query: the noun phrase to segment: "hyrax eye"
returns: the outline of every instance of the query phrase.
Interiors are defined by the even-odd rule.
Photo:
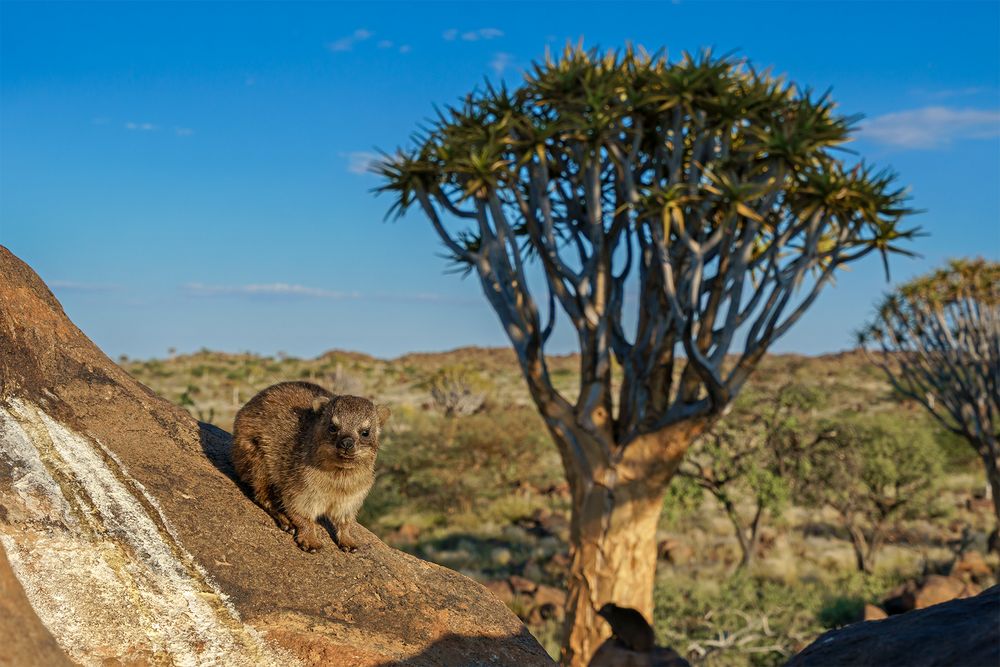
[[[328,425],[328,429],[330,433],[336,433],[338,430],[338,426],[332,422]]]
[[[367,438],[370,434],[370,430],[368,429],[362,429],[360,433],[361,436]]]

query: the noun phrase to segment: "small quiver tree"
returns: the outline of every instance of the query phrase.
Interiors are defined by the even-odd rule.
[[[992,494],[997,522],[1000,526],[1000,263],[976,259],[951,261],[946,267],[905,284],[886,297],[878,308],[876,317],[859,335],[859,340],[871,360],[884,371],[897,391],[921,404],[945,427],[969,442],[981,459]]]
[[[790,498],[798,482],[802,457],[822,437],[812,433],[807,424],[809,413],[820,402],[817,391],[795,384],[786,384],[769,396],[759,392],[744,392],[735,402],[732,411],[696,443],[679,468],[679,474],[710,494],[723,508],[733,526],[741,551],[740,569],[750,566],[758,547],[760,531],[767,514],[778,515]]]
[[[876,251],[887,253],[910,232],[900,230],[905,197],[890,174],[859,165],[847,169],[830,150],[850,139],[852,120],[835,114],[834,103],[731,58],[685,56],[678,62],[632,50],[605,54],[568,47],[562,57],[535,64],[517,90],[488,86],[441,112],[415,140],[416,145],[385,158],[376,168],[394,199],[390,212],[401,215],[416,205],[437,232],[455,262],[477,276],[516,353],[530,393],[559,449],[572,496],[567,616],[562,655],[563,664],[584,665],[610,631],[597,612],[607,602],[634,609],[652,621],[656,527],[666,489],[690,443],[724,411],[770,345],[796,323],[840,267]],[[544,351],[559,308],[574,331],[580,356],[579,391],[573,398],[553,387]],[[622,371],[613,384],[612,358]]]
[[[884,544],[887,530],[896,522],[909,518],[932,516],[935,511],[932,505],[942,472],[943,454],[931,431],[922,424],[902,421],[898,416],[883,415],[844,418],[821,427],[816,443],[805,452],[805,466],[799,499],[812,506],[830,506],[839,514],[852,545],[858,570],[867,573],[873,572],[879,551]]]

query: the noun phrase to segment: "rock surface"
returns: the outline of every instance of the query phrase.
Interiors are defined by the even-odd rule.
[[[57,667],[67,666],[71,664],[62,652],[55,640],[33,610],[20,584],[16,578],[1,548],[0,551],[0,638],[3,638],[3,647],[0,651],[0,665],[41,664]]]
[[[672,649],[661,647],[656,647],[650,652],[645,653],[630,650],[614,639],[608,639],[598,647],[588,667],[691,667],[689,662]]]
[[[237,487],[229,461],[230,434],[194,420],[184,411],[159,398],[116,366],[68,320],[55,298],[31,269],[0,245],[0,544],[9,561],[1,560],[0,646],[25,646],[26,655],[53,655],[45,664],[58,664],[59,651],[79,664],[173,663],[383,665],[544,665],[552,662],[515,616],[481,586],[459,574],[391,549],[367,531],[359,529],[360,551],[347,555],[331,547],[318,554],[305,554]]]
[[[976,596],[955,600],[876,621],[860,622],[824,634],[790,661],[786,667],[925,667],[994,667],[1000,663],[1000,586],[995,586]]]

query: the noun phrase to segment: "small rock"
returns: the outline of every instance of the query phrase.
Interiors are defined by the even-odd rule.
[[[862,620],[867,621],[882,620],[880,619],[888,618],[888,615],[882,608],[867,602],[864,607]]]
[[[989,513],[994,511],[994,505],[992,499],[983,497],[981,498],[971,497],[966,499],[966,509],[976,513]]]
[[[528,623],[536,624],[548,619],[563,620],[565,616],[566,592],[553,586],[539,585],[534,594],[534,606],[528,616]]]
[[[666,560],[674,565],[685,565],[691,561],[694,556],[694,551],[691,547],[675,538],[667,538],[659,543],[658,548],[658,553],[660,558]]]
[[[963,598],[976,595],[981,591],[973,584],[969,584],[956,577],[937,575],[929,575],[915,596],[915,609],[921,609],[957,598]]]
[[[509,605],[514,600],[514,594],[508,582],[504,580],[496,580],[483,583],[483,586],[504,603]]]
[[[552,586],[544,585],[539,585],[534,594],[534,600],[537,605],[551,604],[561,609],[565,607],[567,597],[567,593],[563,590]]]
[[[980,592],[978,587],[959,578],[952,576],[930,575],[922,582],[909,581],[891,591],[883,602],[882,607],[890,615],[894,615],[924,608],[954,599],[969,597]]]
[[[515,595],[525,595],[530,596],[534,595],[538,587],[538,584],[524,577],[516,575],[512,575],[508,579],[509,586]]]
[[[976,551],[968,551],[957,560],[952,567],[950,572],[951,576],[978,582],[992,574],[990,567],[986,562],[982,554]]]
[[[569,568],[571,564],[571,560],[568,554],[564,552],[560,552],[552,555],[548,560],[545,566],[546,570],[559,574],[565,573]]]
[[[399,543],[406,543],[410,544],[414,543],[419,539],[420,533],[420,529],[415,525],[408,523],[404,523],[396,530],[389,534],[389,540]]]

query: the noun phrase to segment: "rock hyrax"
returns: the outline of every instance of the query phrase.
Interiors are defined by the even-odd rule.
[[[251,489],[255,501],[272,516],[281,528],[293,534],[297,545],[305,551],[314,552],[321,548],[319,518],[327,516],[336,529],[336,540],[341,550],[352,551],[357,547],[350,534],[357,513],[374,482],[374,465],[379,444],[380,429],[391,413],[388,408],[357,396],[337,396],[317,385],[304,382],[284,382],[272,386],[255,395],[236,415],[234,429],[233,462],[238,475]]]

